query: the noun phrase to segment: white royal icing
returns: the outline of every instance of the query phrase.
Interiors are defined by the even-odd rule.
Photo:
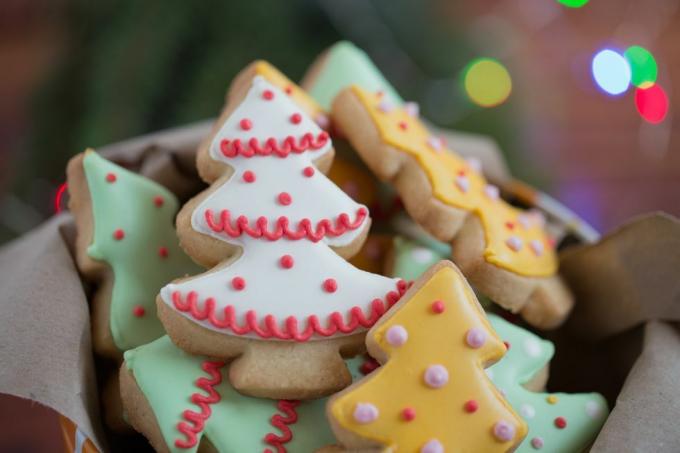
[[[205,298],[214,297],[220,318],[225,306],[234,305],[237,322],[245,324],[246,311],[255,310],[261,320],[266,315],[274,315],[283,329],[285,317],[295,316],[303,329],[308,316],[316,315],[324,326],[331,312],[340,312],[349,323],[349,309],[358,305],[368,317],[371,313],[371,302],[396,289],[397,280],[359,270],[337,255],[329,246],[342,246],[353,242],[364,229],[365,225],[335,237],[327,237],[316,243],[306,238],[295,240],[284,238],[273,241],[244,234],[236,238],[212,230],[205,221],[205,211],[210,208],[218,220],[221,210],[228,209],[234,219],[241,215],[248,216],[252,226],[258,217],[265,216],[273,226],[281,215],[289,217],[291,226],[308,217],[315,226],[322,219],[335,220],[340,213],[347,213],[352,221],[362,206],[356,203],[319,171],[307,178],[302,171],[332,148],[330,139],[320,150],[289,154],[286,158],[275,156],[225,157],[219,148],[222,139],[247,141],[256,136],[262,142],[272,136],[280,143],[288,136],[300,137],[307,132],[316,136],[322,131],[287,95],[261,77],[255,77],[247,96],[222,126],[214,138],[209,151],[212,159],[225,163],[234,169],[234,175],[199,205],[192,215],[192,228],[199,232],[242,247],[242,254],[235,262],[178,284],[170,284],[161,289],[161,297],[166,304],[173,308],[172,295],[176,290],[185,295],[191,291],[198,293],[201,308]],[[179,313],[208,329],[234,335],[232,331],[218,329],[209,322],[196,320],[187,313]],[[290,194],[293,202],[286,207],[276,200],[281,191]],[[330,278],[337,280],[337,290],[333,293],[324,290],[323,282]],[[230,283],[235,276],[245,279],[245,289],[238,291]],[[281,266],[280,258],[284,255],[292,256],[294,264],[289,270]],[[247,184],[242,177],[245,171],[254,172],[255,181]],[[251,120],[252,128],[244,131],[239,124],[242,119]],[[274,93],[273,99],[267,101],[262,95],[266,89]],[[296,113],[301,115],[301,121],[295,125],[289,118]],[[250,332],[247,337],[260,338]],[[323,338],[315,334],[311,339]],[[355,332],[367,329],[359,327]]]

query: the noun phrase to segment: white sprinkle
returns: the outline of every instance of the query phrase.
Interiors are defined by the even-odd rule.
[[[530,241],[530,247],[534,253],[538,256],[542,255],[544,251],[544,247],[542,242],[538,240],[535,239]]]
[[[523,243],[523,242],[519,237],[515,236],[510,236],[506,241],[506,245],[512,250],[516,252],[518,252],[522,249]]]
[[[409,116],[416,118],[419,116],[419,104],[415,102],[406,102],[404,105],[404,109]]]
[[[541,345],[533,338],[527,338],[524,342],[523,346],[525,351],[528,356],[533,358],[538,357],[541,353]]]
[[[478,158],[474,157],[469,157],[465,159],[470,168],[477,172],[481,172],[482,168],[482,164],[481,162]]]
[[[461,191],[465,193],[469,190],[470,186],[470,182],[468,178],[467,177],[463,175],[459,175],[456,179],[456,185]]]
[[[412,260],[419,264],[426,264],[430,263],[433,259],[434,255],[432,251],[424,247],[416,247],[410,251]]]
[[[531,419],[535,417],[536,412],[533,406],[532,406],[528,404],[522,404],[520,407],[520,413],[523,417],[527,419]]]
[[[484,187],[484,191],[485,195],[490,199],[494,201],[498,199],[499,197],[499,188],[493,185],[488,185]]]

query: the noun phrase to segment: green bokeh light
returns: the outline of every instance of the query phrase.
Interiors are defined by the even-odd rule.
[[[639,46],[631,46],[623,53],[631,68],[631,83],[636,86],[642,88],[648,87],[656,82],[658,69],[657,68],[657,64],[652,54],[644,48]]]
[[[565,6],[572,8],[578,8],[582,7],[587,4],[590,0],[557,0],[559,3]]]

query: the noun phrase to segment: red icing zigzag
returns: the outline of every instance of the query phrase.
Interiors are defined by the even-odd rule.
[[[300,220],[296,228],[291,228],[289,219],[283,216],[278,218],[273,228],[269,228],[268,219],[263,216],[256,219],[254,226],[250,226],[250,220],[245,216],[241,215],[232,223],[230,210],[221,210],[219,221],[214,218],[213,211],[209,209],[205,211],[206,224],[215,232],[223,232],[232,237],[238,237],[245,233],[254,238],[265,238],[272,241],[285,237],[292,240],[298,240],[306,237],[316,243],[326,236],[339,236],[350,230],[359,228],[368,216],[368,210],[362,207],[357,210],[355,220],[351,221],[348,214],[342,213],[333,221],[329,219],[322,219],[317,222],[316,226],[312,225],[311,219],[305,218]]]
[[[288,443],[293,437],[292,432],[288,425],[296,423],[298,419],[296,408],[300,403],[299,401],[284,400],[280,400],[277,405],[278,410],[285,414],[285,417],[279,414],[273,415],[270,420],[272,425],[281,432],[281,436],[273,433],[268,433],[264,438],[264,442],[275,448],[277,453],[286,453],[287,450],[283,444]],[[263,453],[273,453],[273,450],[266,448]]]
[[[291,152],[298,154],[302,153],[308,150],[318,150],[328,143],[329,137],[327,132],[322,131],[316,137],[311,133],[307,133],[301,136],[296,143],[296,138],[292,136],[288,136],[279,144],[276,138],[272,137],[268,138],[262,143],[256,138],[252,138],[245,143],[239,139],[231,141],[224,138],[220,143],[220,148],[223,155],[228,158],[232,158],[239,155],[249,158],[255,155],[266,156],[274,154],[280,157],[287,157]]]
[[[263,317],[263,326],[255,310],[246,311],[246,320],[243,325],[239,325],[236,320],[235,309],[233,305],[228,305],[223,309],[224,317],[219,319],[216,312],[216,300],[210,296],[204,300],[203,308],[199,308],[198,295],[195,291],[190,291],[184,301],[181,293],[177,291],[172,293],[173,304],[178,311],[190,314],[196,320],[201,321],[208,320],[215,328],[230,330],[237,335],[244,335],[252,332],[262,338],[276,338],[284,340],[306,341],[315,333],[325,337],[331,336],[339,332],[348,334],[360,327],[370,328],[406,291],[409,285],[401,279],[397,284],[397,291],[390,291],[384,298],[386,302],[378,298],[374,299],[371,303],[370,315],[366,316],[360,307],[355,306],[350,309],[350,321],[346,323],[344,315],[336,311],[329,315],[325,328],[315,314],[307,317],[305,326],[301,332],[298,326],[298,319],[292,316],[285,318],[285,329],[280,329],[279,321],[274,315],[268,314]]]
[[[200,412],[196,412],[191,410],[185,410],[182,415],[186,421],[182,421],[177,424],[177,428],[186,438],[185,440],[175,439],[175,446],[179,448],[189,448],[194,447],[197,443],[197,434],[203,431],[206,420],[210,417],[212,412],[209,404],[214,404],[220,401],[221,397],[214,387],[220,384],[222,380],[220,369],[224,366],[224,362],[216,361],[204,361],[201,368],[210,375],[210,379],[203,377],[198,378],[194,384],[207,393],[207,395],[196,392],[191,395],[191,401],[200,408]]]

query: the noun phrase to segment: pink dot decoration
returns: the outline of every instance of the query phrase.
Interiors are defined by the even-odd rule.
[[[487,336],[486,332],[482,329],[477,327],[473,327],[467,331],[465,341],[468,346],[475,349],[479,348],[484,345],[486,340]]]
[[[532,439],[531,440],[531,446],[535,449],[540,449],[544,446],[544,442],[542,438],[540,437],[536,437]]]
[[[315,174],[315,170],[312,166],[308,166],[303,169],[303,174],[304,176],[309,178],[313,176]]]
[[[292,268],[294,265],[294,260],[292,256],[287,254],[283,255],[280,259],[280,264],[282,268],[288,269]]]
[[[249,119],[245,118],[240,120],[239,124],[242,130],[250,130],[252,127],[252,121]]]
[[[246,285],[246,280],[241,277],[234,277],[231,282],[232,286],[235,290],[240,291],[244,289]]]
[[[153,198],[153,202],[156,207],[162,207],[164,203],[164,198],[161,196],[156,196]]]
[[[323,288],[326,292],[330,293],[334,293],[337,290],[338,286],[336,280],[331,278],[327,278],[323,283]]]
[[[274,98],[274,94],[273,91],[269,90],[265,90],[262,95],[263,99],[267,100],[271,100]]]
[[[513,425],[503,420],[499,420],[493,427],[493,435],[499,440],[505,442],[512,440],[515,436],[515,429]]]
[[[442,365],[437,364],[435,365],[430,365],[425,371],[424,376],[424,380],[427,385],[431,388],[437,389],[442,387],[448,383],[449,378],[449,374],[447,369]]]
[[[475,400],[468,400],[464,405],[464,410],[468,413],[473,413],[477,411],[479,407],[478,402]]]
[[[117,178],[115,174],[113,173],[108,173],[106,176],[106,181],[110,183],[112,183],[116,182]]]
[[[116,229],[113,234],[113,238],[116,240],[120,241],[120,240],[124,239],[125,235],[125,234],[124,230],[120,229]]]
[[[251,183],[255,182],[256,178],[255,173],[249,170],[243,173],[243,181],[247,183]]]
[[[133,315],[136,317],[142,317],[145,315],[145,311],[144,307],[140,306],[141,305],[136,305],[133,309]]]
[[[291,204],[292,202],[292,197],[286,192],[282,192],[277,196],[278,202],[282,205],[287,206]]]
[[[414,408],[411,407],[407,407],[403,409],[401,413],[403,420],[408,421],[406,422],[414,420],[416,416],[416,412]]]
[[[403,326],[399,325],[394,325],[389,328],[386,333],[386,337],[387,343],[393,346],[401,346],[407,342],[408,338],[408,332]]]
[[[302,116],[298,113],[294,113],[296,114],[291,115],[290,120],[292,124],[299,124],[302,120]]]
[[[432,439],[423,445],[424,446],[420,449],[420,453],[444,453],[444,448],[441,442],[436,439]]]
[[[167,247],[161,246],[158,250],[158,255],[162,258],[164,259],[168,257],[169,253]]]
[[[356,403],[355,409],[353,413],[353,417],[355,421],[361,424],[366,424],[370,423],[374,421],[378,418],[379,414],[378,408],[374,405],[370,403]]]
[[[431,308],[432,310],[435,314],[440,314],[444,312],[445,310],[445,305],[443,301],[439,300],[432,302]]]

